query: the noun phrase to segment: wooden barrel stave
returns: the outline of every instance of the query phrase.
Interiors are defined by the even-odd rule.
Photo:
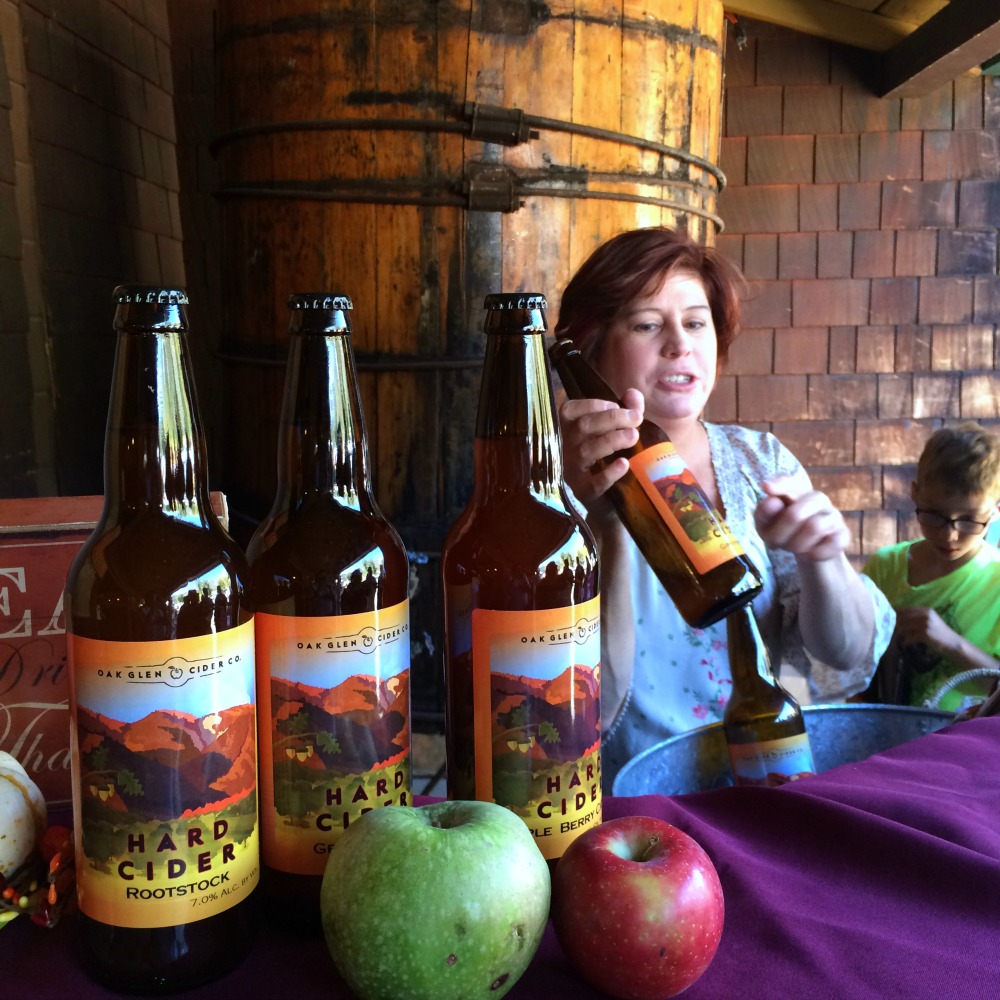
[[[721,4],[715,0],[673,0],[636,7],[597,0],[548,4],[414,1],[410,3],[222,0],[219,16],[219,170],[224,221],[223,286],[228,306],[224,339],[234,358],[242,352],[280,357],[287,340],[287,294],[294,290],[331,287],[354,298],[355,347],[360,358],[469,360],[482,354],[482,298],[490,291],[519,289],[546,292],[554,323],[560,290],[590,249],[618,230],[641,225],[686,223],[694,234],[711,242],[716,224],[695,211],[712,212],[717,184],[709,172],[630,143],[629,136],[678,147],[712,163],[717,159],[721,97]],[[469,494],[469,459],[479,376],[475,367],[367,372],[361,377],[378,494],[388,514],[422,546],[441,535]],[[274,490],[273,431],[280,399],[280,368],[231,361],[233,430],[223,466],[235,502],[259,516]],[[427,121],[457,123],[466,101],[511,108],[573,128],[599,128],[622,134],[623,142],[544,127],[533,140],[510,148],[445,130],[418,131]],[[528,196],[514,213],[468,211],[459,203],[470,168],[481,165],[523,174],[529,187],[547,192]],[[226,139],[234,130],[321,120],[350,124],[329,131],[288,128],[254,137]],[[226,194],[255,185],[298,192],[298,198]],[[407,124],[397,130],[363,127],[372,119],[396,119]]]

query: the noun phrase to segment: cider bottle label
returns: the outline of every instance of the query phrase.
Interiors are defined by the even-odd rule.
[[[257,613],[257,656],[261,758],[261,818],[263,859],[270,867],[294,874],[323,875],[328,854],[340,834],[360,815],[380,806],[410,804],[409,657],[408,601],[369,613],[323,617],[296,617]]]
[[[743,744],[728,743],[728,750],[734,777],[734,783],[739,786],[776,786],[816,772],[807,733],[768,741]]]
[[[254,625],[250,621],[233,629],[198,637],[154,642],[118,642],[67,635],[73,669],[71,681],[74,779],[80,783],[75,805],[76,869],[80,910],[93,919],[122,928],[151,928],[187,924],[219,913],[244,900],[257,884],[259,872],[254,685]]]
[[[665,441],[643,450],[628,460],[633,473],[698,572],[703,574],[733,558],[744,556],[744,551],[726,522],[718,517],[708,505],[694,476],[671,442]]]
[[[550,610],[512,611],[472,609],[471,625],[476,798],[502,804],[524,819],[546,859],[557,859],[580,833],[601,821],[600,734],[600,644],[599,597],[578,605]]]

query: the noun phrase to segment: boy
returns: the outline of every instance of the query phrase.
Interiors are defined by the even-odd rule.
[[[923,537],[882,548],[870,557],[863,570],[880,587],[898,613],[894,637],[872,684],[879,700],[897,704],[930,705],[949,711],[961,711],[982,701],[995,686],[1000,667],[1000,550],[985,541],[985,532],[996,517],[1000,500],[1000,439],[972,421],[937,430],[929,438],[918,461],[917,478],[910,487]],[[979,675],[948,689],[951,677],[974,669]]]

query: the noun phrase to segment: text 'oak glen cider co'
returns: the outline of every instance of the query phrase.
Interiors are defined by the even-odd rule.
[[[704,628],[751,601],[763,589],[759,574],[718,510],[714,507],[665,432],[650,420],[643,420],[636,444],[609,457],[602,465],[624,456],[629,464],[629,471],[610,487],[607,494],[620,519],[688,625],[694,628]],[[615,393],[568,338],[560,338],[549,350],[568,397],[619,401]]]
[[[545,297],[531,294],[499,294],[486,297],[486,350],[474,443],[474,484],[472,498],[447,535],[442,554],[445,613],[448,797],[494,801],[524,817],[546,859],[557,860],[575,837],[601,820],[599,571],[596,542],[570,501],[563,480],[561,451],[545,348]]]
[[[115,291],[117,343],[105,449],[105,503],[99,523],[71,566],[65,598],[71,686],[70,711],[80,960],[92,976],[116,990],[152,992],[179,990],[220,976],[242,959],[252,941],[249,897],[258,880],[254,658],[254,624],[244,592],[247,569],[244,556],[220,525],[210,505],[205,440],[195,395],[187,342],[186,296],[181,290],[122,285]]]
[[[248,546],[257,635],[263,890],[280,901],[284,921],[291,900],[306,929],[320,928],[319,889],[329,852],[349,823],[370,809],[410,803],[410,743],[408,561],[402,541],[379,509],[373,495],[364,422],[351,338],[350,299],[342,294],[292,294],[288,362],[279,431],[277,490],[273,505]]]
[[[728,652],[732,678],[732,691],[724,713],[723,728],[736,785],[778,785],[815,772],[815,767],[802,713],[797,702],[780,684],[772,671],[769,656],[757,626],[752,607],[748,605],[727,617]]]

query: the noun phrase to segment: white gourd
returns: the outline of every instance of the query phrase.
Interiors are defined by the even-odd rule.
[[[9,753],[0,751],[0,874],[8,876],[33,855],[47,825],[47,811],[44,797],[37,786],[17,760]]]

